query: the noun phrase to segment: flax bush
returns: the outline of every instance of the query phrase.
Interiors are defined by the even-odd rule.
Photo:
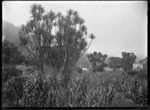
[[[73,73],[69,82],[68,88],[65,89],[63,85],[63,80],[59,80],[61,79],[57,76],[61,74],[61,72],[56,74],[55,78],[51,76],[47,77],[47,75],[46,74],[42,76],[42,82],[39,78],[38,71],[33,70],[35,71],[24,71],[20,77],[15,77],[11,79],[5,83],[5,87],[3,87],[3,94],[4,92],[3,99],[3,106],[6,107],[10,106],[21,107],[115,107],[120,106],[124,107],[124,106],[128,107],[139,106],[147,106],[147,81],[145,76],[141,78],[142,74],[140,74],[133,76],[127,75],[123,75],[120,73],[113,72],[93,73],[89,71],[82,74],[80,74],[76,71],[73,71]],[[54,73],[51,73],[56,71],[49,71],[49,75]],[[123,104],[119,104],[119,102],[121,103]]]

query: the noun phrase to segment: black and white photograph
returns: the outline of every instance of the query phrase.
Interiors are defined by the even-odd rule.
[[[107,107],[111,108],[116,107],[148,107],[148,81],[147,68],[148,28],[148,1],[3,1],[2,4],[2,98],[2,108],[13,107],[91,107],[101,107],[99,108]]]

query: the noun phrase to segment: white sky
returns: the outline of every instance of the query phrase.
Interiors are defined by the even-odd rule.
[[[14,24],[14,25],[19,26],[26,23],[29,19],[30,15],[30,8],[33,3],[41,4],[44,8],[46,12],[52,10],[56,12],[61,11],[64,15],[68,9],[70,9],[77,10],[82,18],[84,18],[85,22],[85,24],[88,28],[88,33],[93,33],[97,36],[96,37],[88,51],[89,52],[95,52],[93,51],[101,52],[105,54],[117,56],[121,57],[121,52],[125,51],[128,52],[133,52],[139,57],[146,57],[147,55],[147,2],[145,1],[48,1],[39,1],[41,2],[35,1],[4,1],[3,4],[3,19]]]

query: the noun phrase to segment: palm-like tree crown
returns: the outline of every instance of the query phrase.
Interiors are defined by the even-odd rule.
[[[95,35],[93,33],[88,37],[92,40],[95,39]]]

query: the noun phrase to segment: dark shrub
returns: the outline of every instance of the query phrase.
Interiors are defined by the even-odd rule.
[[[5,64],[10,64],[15,65],[20,64],[24,62],[24,57],[19,50],[17,46],[13,43],[9,41],[5,40],[3,43],[2,48],[2,63]]]
[[[4,102],[9,106],[17,106],[19,99],[21,99],[23,96],[23,86],[25,81],[24,77],[13,77],[7,81],[3,86],[2,94],[3,96],[3,104]]]
[[[128,74],[132,76],[136,75],[137,73],[138,75],[138,72],[134,70],[130,71],[126,74]]]
[[[143,69],[138,72],[139,74],[138,73],[138,78],[145,80],[147,80],[147,71]]]
[[[14,65],[3,65],[2,68],[2,82],[5,83],[6,82],[13,77],[17,77],[21,75],[21,71],[17,70]]]
[[[82,68],[80,67],[76,67],[75,69],[80,75],[82,72]]]

